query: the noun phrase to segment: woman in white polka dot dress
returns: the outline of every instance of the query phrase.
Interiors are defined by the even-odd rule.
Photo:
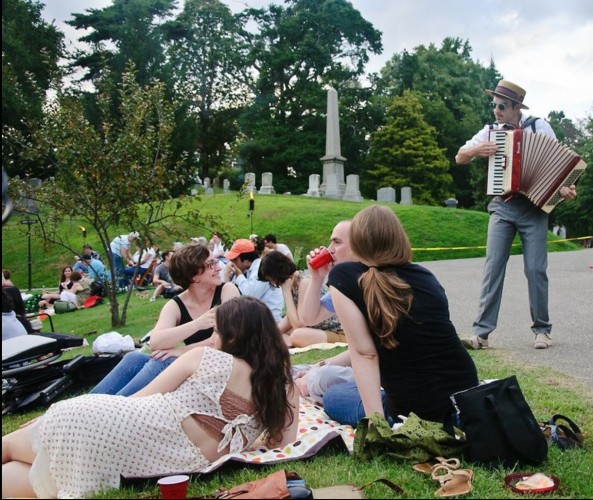
[[[121,475],[128,477],[150,477],[185,472],[197,472],[225,454],[238,452],[250,446],[263,432],[264,442],[270,446],[283,446],[295,440],[298,422],[298,396],[292,385],[289,354],[269,309],[256,298],[244,296],[227,301],[216,310],[215,349],[200,346],[185,353],[145,388],[131,397],[90,394],[53,404],[45,415],[32,424],[5,436],[2,441],[3,478],[2,497],[83,498],[107,488],[119,488]]]

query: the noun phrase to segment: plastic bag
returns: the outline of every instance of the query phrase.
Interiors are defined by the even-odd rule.
[[[99,354],[114,354],[124,352],[133,351],[135,348],[133,339],[130,335],[122,336],[120,333],[113,331],[101,335],[94,340],[92,348],[94,353]]]

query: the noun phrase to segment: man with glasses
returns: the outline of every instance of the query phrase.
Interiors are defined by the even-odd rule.
[[[548,306],[547,249],[548,214],[530,202],[528,198],[517,192],[502,196],[495,196],[488,205],[489,219],[486,256],[478,312],[472,327],[472,337],[461,340],[467,348],[483,349],[488,347],[488,336],[496,328],[501,300],[506,266],[514,237],[519,232],[523,244],[524,268],[528,283],[528,290],[535,349],[546,349],[552,345],[551,334],[552,325],[549,321]],[[474,157],[490,157],[496,153],[497,145],[488,138],[490,130],[510,130],[523,127],[526,132],[540,133],[556,139],[554,132],[546,120],[528,117],[521,111],[528,108],[523,102],[526,92],[523,88],[507,80],[500,80],[495,90],[485,90],[492,98],[491,106],[495,120],[494,124],[487,124],[460,148],[455,158],[458,165],[468,164]],[[560,188],[560,195],[567,200],[576,198],[575,185]]]

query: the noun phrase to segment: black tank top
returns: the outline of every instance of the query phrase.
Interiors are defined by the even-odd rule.
[[[199,330],[189,337],[184,340],[184,344],[187,345],[199,342],[208,338],[213,334],[213,328],[205,329]],[[189,312],[183,302],[177,295],[172,298],[177,304],[181,313],[181,319],[179,325],[183,325],[195,319],[190,316]],[[224,283],[216,287],[210,308],[221,304],[221,294]]]

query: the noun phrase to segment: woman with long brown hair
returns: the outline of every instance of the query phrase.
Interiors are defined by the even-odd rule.
[[[328,281],[334,306],[346,334],[355,378],[366,415],[376,412],[385,414],[381,399],[380,387],[384,388],[387,400],[387,417],[393,418],[413,412],[424,419],[442,422],[449,428],[453,422],[454,410],[449,397],[452,393],[477,385],[478,381],[475,365],[463,346],[449,317],[448,301],[443,288],[433,274],[425,268],[411,262],[412,252],[408,238],[399,220],[389,207],[374,205],[361,210],[351,222],[350,245],[354,259],[359,261],[339,264],[331,270]],[[348,401],[348,407],[356,407],[355,401]],[[349,390],[335,385],[332,390]]]
[[[268,446],[284,446],[295,440],[298,423],[298,395],[291,382],[289,354],[270,311],[261,301],[244,295],[227,301],[216,309],[214,343],[216,348],[198,347],[186,352],[143,390],[129,398],[100,394],[90,394],[55,403],[41,419],[4,437],[2,442],[3,472],[12,481],[3,481],[2,497],[83,498],[107,488],[119,488],[121,475],[128,477],[150,477],[186,472],[199,472],[226,453],[237,453],[250,446],[263,433]]]

